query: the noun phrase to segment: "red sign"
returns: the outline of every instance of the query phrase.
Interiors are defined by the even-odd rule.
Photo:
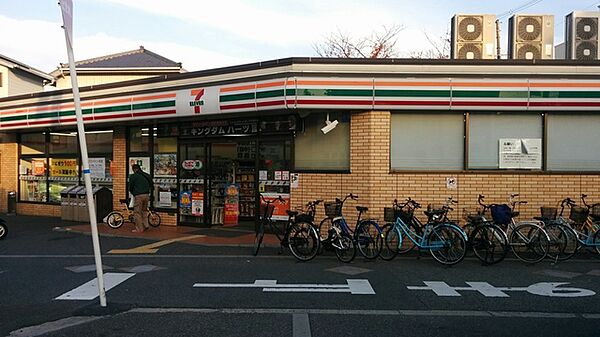
[[[234,226],[238,224],[239,210],[239,186],[236,184],[228,184],[225,189],[224,213],[223,226]]]
[[[280,195],[285,202],[284,204],[279,201],[275,201],[273,204],[274,206],[274,210],[272,218],[274,220],[287,220],[288,216],[286,211],[290,209],[290,198],[289,194],[269,193],[261,193],[265,200],[271,201],[277,199]],[[264,203],[261,199],[261,204],[264,205]]]

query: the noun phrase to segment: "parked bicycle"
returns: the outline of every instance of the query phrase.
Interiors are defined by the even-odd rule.
[[[533,222],[521,222],[517,223],[514,219],[520,215],[514,209],[518,203],[524,204],[525,202],[517,202],[513,200],[519,194],[512,194],[509,199],[511,206],[504,204],[484,204],[484,196],[479,194],[478,202],[482,207],[481,213],[483,216],[481,219],[484,223],[489,221],[485,216],[489,210],[491,214],[493,224],[502,229],[506,238],[508,238],[508,244],[516,257],[524,262],[531,263],[536,263],[542,261],[548,254],[551,240],[548,234],[544,228],[538,224]],[[505,240],[495,229],[490,232],[490,227],[485,227],[477,226],[478,231],[471,235],[473,239],[473,246],[476,256],[483,262],[490,261],[489,256],[493,256],[495,244],[491,244],[489,240],[492,239],[502,246],[501,242]]]
[[[447,265],[453,265],[458,263],[463,260],[466,252],[467,236],[459,226],[447,220],[447,212],[452,209],[449,205],[453,200],[449,198],[446,205],[441,208],[430,208],[424,212],[428,216],[428,221],[423,227],[421,233],[418,233],[411,224],[404,221],[402,216],[397,216],[395,221],[392,225],[388,227],[384,237],[384,242],[391,254],[391,258],[395,257],[403,246],[403,242],[408,239],[412,244],[420,249],[428,249],[433,258],[440,263]],[[399,204],[397,200],[394,200],[393,209],[401,209],[409,203]]]
[[[355,258],[357,249],[354,234],[348,225],[342,214],[343,206],[347,199],[357,200],[359,198],[355,195],[350,193],[341,200],[337,198],[334,202],[324,202],[326,218],[321,221],[319,225],[319,229],[321,245],[327,249],[334,250],[339,261],[349,263]]]
[[[125,222],[129,222],[134,223],[134,213],[133,208],[128,206],[129,202],[129,199],[119,199],[122,209],[120,210],[114,210],[107,215],[106,222],[111,228],[116,229],[120,228]],[[148,213],[147,217],[149,225],[153,227],[158,227],[161,223],[161,218],[159,214],[151,207],[152,202],[152,198],[151,198],[147,209]]]
[[[308,204],[308,209],[306,214],[301,214],[297,211],[286,210],[289,218],[282,229],[272,218],[276,201],[285,205],[285,201],[280,195],[277,199],[267,200],[261,193],[261,216],[255,227],[255,237],[253,249],[253,253],[256,257],[260,249],[264,236],[267,225],[271,232],[276,236],[280,243],[280,252],[282,252],[284,245],[288,247],[294,257],[301,261],[308,261],[314,258],[319,250],[320,241],[319,236],[312,221],[315,211],[316,205],[322,201],[318,200]]]

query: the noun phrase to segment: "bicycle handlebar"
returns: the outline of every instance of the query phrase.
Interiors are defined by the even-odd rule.
[[[282,204],[286,204],[286,202],[282,197],[280,194],[276,199],[270,200],[265,199],[263,195],[261,194],[260,194],[262,201],[268,205],[269,204],[271,204],[277,201],[278,201]]]

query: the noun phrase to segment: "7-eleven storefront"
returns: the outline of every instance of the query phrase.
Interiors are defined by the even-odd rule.
[[[553,61],[532,63],[490,62],[375,60],[289,59],[171,76],[134,82],[81,89],[93,183],[113,190],[113,207],[119,207],[119,199],[127,197],[127,177],[132,163],[138,163],[154,178],[153,204],[162,213],[163,223],[205,226],[227,223],[233,210],[239,222],[254,220],[261,197],[285,196],[293,207],[317,198],[332,199],[351,192],[359,195],[359,204],[370,207],[373,217],[381,217],[383,208],[395,198],[411,197],[424,202],[438,203],[451,195],[459,200],[459,208],[475,208],[477,194],[485,194],[489,200],[502,203],[511,192],[530,202],[520,212],[526,217],[536,216],[541,205],[553,204],[565,196],[576,198],[583,192],[593,201],[600,201],[600,80],[600,65]],[[58,91],[0,99],[1,164],[0,211],[6,211],[6,192],[18,191],[17,213],[60,216],[60,190],[82,182],[80,162],[71,92]],[[338,120],[337,126],[325,135],[321,130],[328,120]]]

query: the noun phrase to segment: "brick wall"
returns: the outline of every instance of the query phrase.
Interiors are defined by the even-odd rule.
[[[345,212],[352,226],[356,213],[354,206],[359,205],[370,207],[369,216],[383,219],[383,207],[390,207],[395,197],[401,200],[410,197],[418,201],[425,207],[429,203],[442,204],[450,195],[459,202],[450,218],[458,219],[462,218],[462,208],[473,209],[477,208],[477,195],[484,194],[488,203],[504,203],[511,193],[519,193],[521,199],[529,203],[520,207],[521,219],[529,219],[539,215],[539,206],[554,205],[567,195],[576,200],[583,193],[588,194],[591,201],[600,202],[600,175],[514,173],[493,172],[489,173],[390,173],[389,164],[390,134],[390,112],[373,111],[353,114],[351,120],[351,174],[300,174],[299,188],[292,190],[292,208],[318,198],[332,200],[336,197],[342,197],[347,193],[351,192],[359,195],[359,202],[347,202]],[[457,178],[457,189],[448,189],[445,182],[448,177]],[[324,215],[323,207],[319,207],[316,219],[322,219]]]
[[[10,191],[18,191],[18,146],[15,141],[13,136],[0,140],[0,212],[4,213],[7,212],[7,193]]]

